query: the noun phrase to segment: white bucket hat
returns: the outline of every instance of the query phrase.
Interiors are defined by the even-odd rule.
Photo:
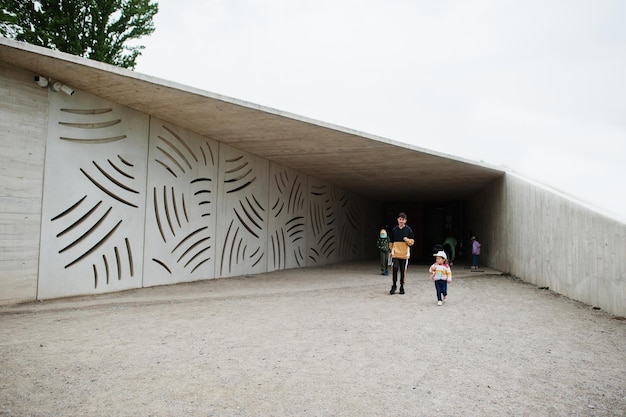
[[[432,255],[435,257],[442,257],[443,259],[447,259],[447,255],[445,251],[439,251],[435,254]]]

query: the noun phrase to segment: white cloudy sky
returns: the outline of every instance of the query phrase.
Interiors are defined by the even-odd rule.
[[[626,49],[626,1],[620,0],[197,0],[160,0],[154,35],[139,40],[146,48],[138,61],[136,71],[205,90],[433,150],[510,169],[583,200],[622,218],[626,218]]]

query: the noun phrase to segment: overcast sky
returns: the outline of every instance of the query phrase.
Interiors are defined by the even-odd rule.
[[[136,71],[212,92],[444,153],[507,168],[626,219],[626,1],[618,0],[385,0],[160,0],[155,33],[138,41],[146,47],[138,61]]]

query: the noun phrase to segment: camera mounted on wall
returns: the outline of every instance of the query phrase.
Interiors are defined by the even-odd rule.
[[[54,80],[39,75],[35,75],[34,80],[40,87],[44,88],[48,87],[52,91],[57,92],[61,91],[71,97],[74,93],[74,90],[68,86],[58,81],[52,81]]]

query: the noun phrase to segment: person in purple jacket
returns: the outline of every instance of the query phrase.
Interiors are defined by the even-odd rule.
[[[478,269],[479,256],[481,252],[481,245],[474,235],[471,237],[472,247],[472,264],[471,269]]]

